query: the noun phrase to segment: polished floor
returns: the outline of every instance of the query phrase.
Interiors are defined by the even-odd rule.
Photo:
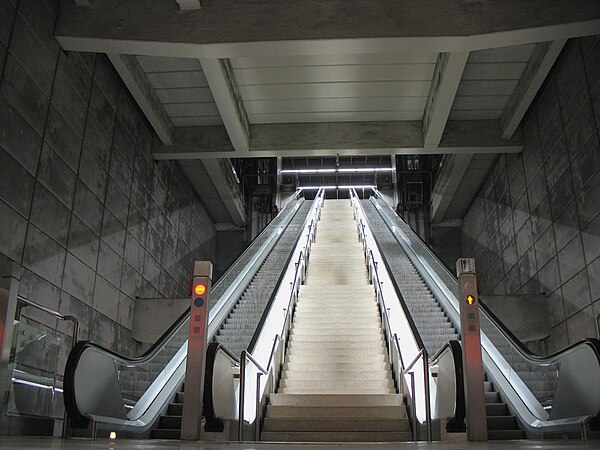
[[[266,450],[283,448],[287,449],[310,450],[335,448],[356,450],[366,448],[372,448],[377,450],[408,449],[456,450],[469,449],[477,450],[522,449],[600,449],[600,440],[558,440],[536,441],[527,440],[511,441],[467,442],[454,442],[382,443],[331,444],[255,443],[221,443],[189,442],[170,440],[120,440],[98,439],[73,439],[25,437],[0,437],[0,449],[43,450],[73,450],[77,449],[88,450],[136,450],[143,449],[206,450]]]

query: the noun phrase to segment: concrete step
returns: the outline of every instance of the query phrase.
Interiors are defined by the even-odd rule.
[[[307,348],[314,349],[315,352],[321,352],[325,353],[331,349],[372,349],[375,351],[386,348],[383,342],[374,340],[372,341],[363,341],[365,340],[355,341],[350,343],[346,341],[301,341],[297,340],[288,344],[288,349],[293,350],[297,348]]]
[[[288,406],[317,407],[321,406],[340,407],[355,407],[378,406],[392,406],[399,407],[403,405],[402,395],[396,394],[368,395],[355,394],[353,395],[328,395],[324,394],[290,395],[276,393],[270,395],[270,405],[277,406]]]
[[[324,381],[336,381],[343,382],[360,378],[364,380],[372,380],[387,381],[392,380],[391,374],[380,370],[355,370],[351,369],[347,370],[308,370],[304,371],[293,368],[283,372],[282,375],[281,380],[293,381],[313,381],[317,382]]]
[[[287,353],[285,361],[291,364],[307,364],[330,363],[344,363],[350,361],[359,361],[366,366],[370,364],[383,363],[387,363],[387,354],[382,351],[374,354],[370,351],[358,352],[353,349],[349,349],[343,354],[341,350],[333,354],[329,353],[324,355],[303,349],[306,351],[295,350]]]
[[[392,388],[364,387],[339,387],[335,388],[315,387],[312,388],[280,387],[278,392],[282,394],[316,394],[337,395],[339,394],[344,395],[351,394],[349,395],[362,394],[395,394],[396,390]]]
[[[367,328],[353,328],[348,326],[346,327],[341,327],[337,330],[326,327],[307,328],[301,327],[295,327],[290,334],[293,338],[304,336],[317,336],[326,339],[331,336],[341,336],[345,335],[364,336],[383,336],[382,330],[371,327]]]
[[[333,389],[338,390],[347,389],[355,391],[359,391],[363,388],[368,389],[394,388],[394,384],[392,378],[377,380],[362,380],[358,379],[340,380],[321,380],[317,381],[313,380],[307,380],[285,379],[280,382],[280,388],[299,389]]]
[[[368,335],[346,334],[343,335],[326,335],[322,336],[316,335],[294,335],[290,338],[290,342],[343,342],[347,343],[354,342],[366,342],[373,341],[380,342],[383,338],[381,334],[377,335]]]
[[[316,417],[320,418],[324,417],[353,418],[406,418],[406,408],[403,406],[315,406],[308,407],[302,406],[277,406],[270,404],[267,410],[267,417],[272,418],[307,418]]]
[[[343,362],[339,363],[328,362],[322,363],[298,363],[286,362],[283,367],[284,373],[291,372],[287,375],[295,375],[296,371],[308,376],[311,372],[324,373],[330,372],[335,373],[352,372],[371,373],[375,372],[385,376],[387,379],[392,373],[388,370],[390,365],[386,362],[372,363],[367,366],[362,360],[354,363]]]
[[[410,441],[413,435],[409,432],[354,431],[320,432],[285,432],[265,431],[261,433],[261,441],[272,442],[399,442]]]
[[[405,431],[409,431],[409,426],[408,419],[404,418],[362,417],[358,418],[348,417],[341,418],[337,417],[333,417],[319,416],[318,418],[304,417],[268,417],[264,419],[263,432],[273,431],[304,432],[321,432],[325,431],[330,432],[344,431],[351,432],[357,430],[367,430],[370,432],[378,431],[382,432]]]

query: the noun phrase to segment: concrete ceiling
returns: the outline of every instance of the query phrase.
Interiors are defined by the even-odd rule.
[[[55,33],[64,50],[106,52],[160,138],[154,144],[154,158],[183,160],[238,157],[419,154],[443,153],[459,155],[453,187],[460,185],[467,164],[492,160],[500,152],[519,152],[523,148],[518,125],[568,38],[600,33],[600,3],[595,0],[474,2],[462,0],[378,0],[374,2],[349,2],[345,0],[301,0],[294,2],[263,0],[176,1],[172,0],[96,0],[61,2]],[[444,208],[460,211],[466,199],[444,199]]]

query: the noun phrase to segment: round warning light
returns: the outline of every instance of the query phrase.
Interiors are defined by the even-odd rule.
[[[194,293],[197,295],[201,295],[205,294],[206,290],[206,286],[204,284],[200,283],[201,284],[197,284],[194,288]]]
[[[468,295],[466,299],[467,303],[467,304],[472,305],[475,303],[475,299],[474,296],[470,295]]]

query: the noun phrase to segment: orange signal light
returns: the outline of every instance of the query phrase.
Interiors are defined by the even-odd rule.
[[[205,285],[201,283],[199,284],[197,284],[194,288],[194,293],[197,295],[201,295],[205,294],[206,290],[206,285]]]
[[[475,303],[475,299],[472,295],[468,295],[466,299],[467,303],[467,304],[472,305]]]

